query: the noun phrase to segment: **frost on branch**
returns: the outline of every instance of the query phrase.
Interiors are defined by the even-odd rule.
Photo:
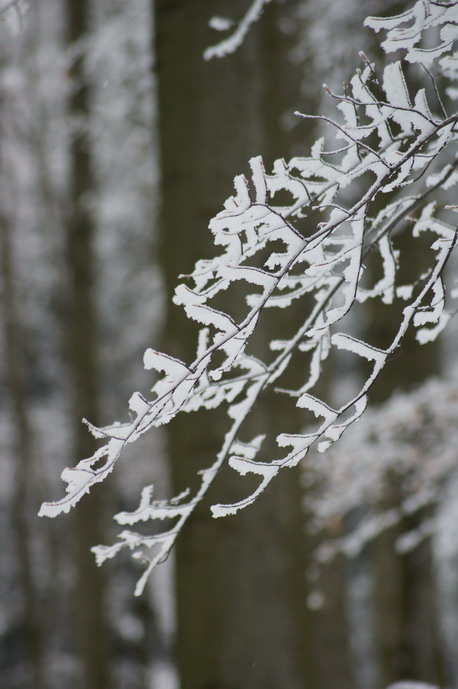
[[[215,257],[198,261],[192,273],[176,288],[174,300],[200,328],[195,361],[187,363],[151,349],[145,353],[144,365],[159,375],[148,400],[137,392],[130,399],[131,422],[89,430],[106,443],[90,458],[63,472],[67,495],[59,501],[44,503],[39,514],[52,516],[69,510],[95,483],[104,480],[125,447],[153,427],[170,422],[178,413],[213,409],[222,405],[227,411],[228,429],[214,463],[200,472],[197,492],[186,492],[170,500],[154,500],[152,486],[144,489],[137,510],[116,515],[117,522],[130,527],[139,522],[166,519],[170,526],[147,537],[126,529],[114,545],[93,548],[99,564],[127,547],[148,564],[135,592],[140,594],[153,567],[167,557],[181,529],[224,464],[243,476],[249,473],[259,478],[256,490],[234,504],[217,504],[212,507],[214,517],[231,515],[251,504],[283,468],[296,466],[314,444],[321,453],[338,440],[367,407],[367,393],[387,361],[401,343],[409,327],[415,329],[420,344],[434,339],[448,322],[443,272],[457,239],[451,212],[436,203],[437,192],[452,187],[457,180],[455,151],[457,115],[447,115],[428,72],[426,86],[413,93],[407,86],[403,62],[390,62],[380,74],[364,55],[364,63],[341,95],[328,91],[337,104],[337,118],[305,115],[301,117],[321,120],[329,133],[314,144],[309,156],[276,161],[268,174],[260,157],[250,160],[251,174],[234,178],[235,193],[208,225],[219,253]],[[437,6],[421,1],[399,18],[367,20],[374,28],[388,30],[387,50],[398,26],[408,23],[400,43],[410,61],[421,59],[421,31],[433,21],[442,27],[440,48],[427,58],[437,71],[443,67],[450,82],[452,75],[447,56],[454,55],[447,23],[458,18],[457,4],[440,13]],[[307,429],[287,428],[277,436],[277,457],[261,456],[263,436],[248,437],[243,425],[258,399],[269,387],[304,411]],[[364,362],[368,372],[359,390],[337,405],[318,397],[316,390],[323,366],[334,348]],[[382,349],[350,332],[348,314],[368,299],[398,305],[398,322],[393,324],[392,338]],[[399,277],[401,256],[397,245],[400,234],[407,235],[412,248],[416,242],[429,245],[429,260],[407,286]],[[259,356],[252,339],[260,320],[271,322],[268,355]],[[289,332],[279,325],[275,315],[298,303],[304,318]],[[303,356],[303,377],[292,390],[283,381],[294,356]],[[365,259],[378,259],[380,276],[373,283],[365,274]],[[237,307],[229,314],[222,306],[228,293],[237,294]]]
[[[221,58],[229,54],[234,53],[243,42],[250,28],[259,18],[262,13],[264,6],[268,4],[272,0],[253,0],[247,11],[236,27],[229,36],[213,46],[206,49],[204,53],[204,59],[209,60],[216,57]],[[212,17],[209,22],[209,26],[218,31],[225,31],[232,28],[233,21],[222,17]]]

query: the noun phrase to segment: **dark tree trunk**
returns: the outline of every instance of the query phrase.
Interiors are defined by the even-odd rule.
[[[32,430],[27,399],[27,369],[24,347],[24,340],[16,288],[15,263],[9,219],[0,214],[0,239],[2,314],[2,324],[5,356],[6,382],[10,399],[13,433],[13,454],[17,461],[14,493],[12,507],[12,516],[14,528],[14,538],[17,551],[19,582],[23,598],[24,614],[25,640],[32,673],[34,687],[42,689],[46,688],[46,680],[44,654],[44,629],[40,617],[41,613],[34,573],[31,545],[33,536],[30,527],[28,509],[30,502],[30,486],[33,481],[33,464],[34,456]]]
[[[66,263],[68,278],[66,310],[66,353],[70,380],[71,412],[74,422],[72,451],[77,460],[91,455],[94,448],[94,442],[81,420],[84,416],[97,424],[100,415],[99,400],[97,339],[97,318],[95,302],[95,260],[94,245],[95,227],[89,204],[94,185],[90,142],[87,131],[90,108],[90,91],[82,55],[78,56],[72,64],[69,75],[71,91],[68,104],[68,114],[75,129],[71,139],[69,162],[69,195],[66,222]],[[83,669],[83,689],[105,689],[109,688],[108,643],[105,607],[106,585],[104,570],[96,568],[90,547],[104,540],[101,535],[103,508],[103,502],[98,491],[94,489],[76,508],[73,517],[73,540],[76,566],[75,609],[77,636]],[[88,30],[90,3],[86,0],[66,0],[67,40],[69,46],[74,46],[86,36]]]
[[[427,537],[411,552],[401,554],[396,551],[396,541],[405,532],[420,528],[426,511],[420,510],[408,518],[404,518],[377,538],[369,551],[373,555],[374,580],[375,637],[380,665],[380,689],[396,681],[407,678],[440,685],[444,679],[443,656],[441,649],[437,603],[438,592],[436,585],[431,538]],[[441,350],[438,342],[420,346],[412,330],[408,334],[397,357],[389,362],[370,394],[371,402],[383,402],[396,390],[408,390],[441,371]],[[396,244],[401,252],[402,282],[408,284],[418,278],[429,252],[429,247],[411,243],[401,237]],[[382,348],[393,334],[393,324],[396,318],[387,307],[374,303],[370,309],[367,329],[369,341]],[[381,510],[398,509],[406,497],[403,491],[403,475],[385,477],[388,498],[379,506]]]
[[[228,13],[227,3],[202,0],[196,3],[160,1],[155,3],[162,186],[161,256],[169,296],[180,273],[189,272],[196,260],[212,254],[208,222],[232,192],[233,175],[248,171],[247,161],[253,155],[263,154],[268,169],[275,156],[287,154],[290,142],[280,126],[280,117],[296,104],[286,98],[295,76],[297,89],[301,79],[282,62],[283,39],[274,25],[276,7],[268,6],[259,26],[255,27],[237,53],[222,60],[203,62],[202,52],[219,37],[206,28],[211,15]],[[210,686],[235,689],[302,689],[308,685],[306,660],[308,645],[305,631],[303,519],[298,471],[290,469],[281,474],[254,506],[234,517],[212,521],[208,502],[197,510],[178,540],[176,550],[177,572],[176,576],[178,620],[177,657],[183,689],[203,689]],[[167,435],[175,492],[194,485],[196,471],[210,465],[221,444],[226,425],[221,415],[178,417]],[[177,308],[168,309],[164,337],[164,350],[189,361],[195,353],[195,331]],[[242,498],[249,490],[247,481],[228,468],[218,478],[212,500],[225,502]],[[261,420],[249,428],[248,438],[276,423],[279,411],[273,402],[256,410]],[[241,16],[248,6],[241,0],[231,4],[230,12]]]

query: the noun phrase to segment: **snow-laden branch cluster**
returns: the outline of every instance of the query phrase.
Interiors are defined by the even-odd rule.
[[[437,60],[437,66],[445,76],[456,82],[456,42],[458,34],[456,2],[452,0],[437,1],[428,0],[424,2],[416,2],[412,7],[401,14],[390,18],[368,17],[365,21],[365,25],[370,27],[376,32],[383,30],[387,32],[386,40],[381,44],[386,53],[395,52],[399,50],[405,51],[405,60],[410,63],[418,63],[425,67],[432,66]],[[439,28],[439,37],[435,39],[435,46],[424,40],[426,31],[436,32]]]
[[[430,380],[411,394],[398,394],[378,408],[369,409],[361,422],[334,448],[324,456],[310,455],[305,477],[309,486],[313,485],[318,489],[310,492],[308,505],[317,531],[326,530],[327,525],[353,517],[358,522],[349,533],[342,532],[322,543],[316,553],[318,560],[327,561],[336,553],[343,552],[349,556],[356,556],[368,542],[378,536],[380,532],[423,510],[428,509],[428,518],[421,519],[414,529],[404,532],[397,542],[398,552],[404,552],[417,546],[421,540],[439,530],[433,508],[443,499],[443,487],[456,472],[456,450],[458,439],[456,420],[458,411],[457,374],[456,368],[447,381]],[[398,493],[397,499],[392,501],[393,485]]]
[[[385,49],[404,48],[407,60],[421,62],[421,35],[431,27],[439,27],[437,48],[428,48],[427,86],[411,93],[406,83],[405,68],[400,61],[389,63],[380,75],[367,58],[341,94],[329,93],[337,102],[337,119],[316,116],[326,124],[329,136],[314,143],[309,156],[275,161],[272,173],[267,173],[260,157],[250,160],[251,177],[236,176],[234,194],[209,224],[219,255],[200,260],[176,290],[174,300],[200,327],[196,357],[190,364],[151,349],[145,353],[145,367],[160,374],[149,399],[136,392],[129,401],[132,421],[98,429],[88,422],[92,434],[104,442],[94,455],[62,473],[67,495],[59,501],[44,503],[39,514],[49,516],[69,511],[93,484],[104,480],[126,447],[151,428],[171,422],[178,413],[225,406],[230,425],[214,463],[199,473],[200,484],[195,494],[184,493],[171,500],[154,500],[152,486],[144,489],[137,511],[115,515],[119,524],[129,527],[146,520],[172,520],[172,527],[148,537],[125,529],[114,545],[93,548],[99,565],[127,546],[148,563],[135,592],[140,594],[151,570],[168,555],[180,530],[225,463],[242,475],[253,474],[260,480],[253,493],[238,503],[212,505],[214,517],[230,515],[251,504],[282,469],[296,466],[315,443],[322,453],[364,412],[370,387],[412,326],[420,343],[431,341],[443,330],[450,316],[445,307],[444,269],[456,243],[456,229],[445,220],[436,199],[440,190],[446,190],[458,181],[455,152],[457,116],[446,113],[436,87],[431,87],[431,70],[444,71],[450,85],[453,76],[453,38],[458,20],[458,3],[443,5],[420,0],[405,14],[389,19],[368,18],[368,25],[388,31]],[[316,421],[306,432],[281,432],[276,439],[279,457],[261,457],[263,436],[247,438],[242,427],[260,395],[273,386]],[[358,392],[334,407],[315,393],[323,365],[334,347],[365,361],[370,369]],[[374,298],[386,305],[399,301],[399,318],[389,343],[382,349],[349,333],[346,317],[356,304]],[[265,320],[276,309],[286,309],[300,301],[304,318],[291,333],[280,332],[270,343],[270,359],[253,354],[250,339],[261,317]],[[429,245],[430,259],[410,284],[402,283],[396,239],[399,233],[407,234],[412,247],[418,242]],[[307,365],[295,389],[283,389],[281,380],[298,351],[306,357]],[[218,306],[228,291],[238,294],[244,287],[246,307],[238,318]],[[378,257],[381,276],[371,283],[365,274],[365,259]],[[288,200],[278,205],[279,194]]]

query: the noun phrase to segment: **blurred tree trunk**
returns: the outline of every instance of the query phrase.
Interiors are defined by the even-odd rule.
[[[375,638],[380,667],[379,688],[405,678],[441,685],[444,680],[443,658],[439,628],[437,590],[435,578],[431,538],[426,536],[412,551],[400,554],[396,549],[396,542],[403,533],[418,529],[426,517],[424,509],[404,518],[379,535],[371,547],[374,571]],[[406,338],[399,355],[389,363],[370,394],[371,402],[382,402],[396,390],[410,390],[430,376],[439,374],[441,367],[441,350],[438,342],[420,346],[411,330]],[[367,333],[368,341],[382,348],[392,336],[394,319],[390,309],[374,302],[368,314]],[[407,285],[416,279],[429,252],[427,247],[420,246],[418,241],[413,245],[402,238],[399,242],[402,282]],[[386,476],[387,496],[379,506],[380,510],[398,509],[406,498],[402,485],[406,477],[400,474]]]
[[[30,486],[33,481],[33,446],[32,431],[27,400],[27,378],[23,335],[20,320],[20,313],[16,290],[15,262],[11,234],[10,219],[0,213],[0,235],[2,323],[5,357],[6,380],[11,406],[13,437],[13,455],[17,462],[15,470],[15,488],[12,503],[12,516],[14,528],[14,538],[18,556],[18,577],[22,593],[24,610],[25,641],[30,662],[33,684],[36,689],[45,689],[46,683],[44,656],[44,629],[40,616],[40,608],[36,583],[33,574],[33,562],[31,548],[33,536],[30,529],[28,509],[30,497]]]
[[[66,219],[66,266],[68,277],[68,288],[66,308],[66,353],[70,380],[71,414],[74,420],[72,452],[77,459],[92,455],[94,442],[81,420],[84,416],[97,424],[99,417],[99,399],[96,307],[95,302],[95,264],[94,243],[95,227],[90,208],[90,195],[94,190],[91,149],[87,128],[90,111],[90,90],[80,46],[88,30],[90,5],[89,0],[66,0],[67,44],[78,51],[69,71],[70,85],[68,112],[72,129],[69,157],[69,195]],[[75,508],[72,525],[76,568],[75,599],[75,614],[78,644],[83,668],[83,689],[105,689],[109,688],[108,642],[105,607],[106,583],[104,570],[96,567],[89,547],[103,541],[102,531],[103,501],[96,489]]]
[[[383,688],[396,681],[407,678],[439,685],[444,685],[444,671],[438,620],[437,590],[432,557],[431,539],[427,537],[411,551],[404,553],[396,552],[396,543],[399,537],[407,531],[418,529],[425,514],[423,510],[418,514],[401,520],[399,524],[384,531],[375,541],[372,547],[374,570],[375,612],[375,636],[380,666],[379,688]],[[402,499],[397,486],[393,485],[393,490],[385,506],[397,506]]]
[[[178,660],[183,689],[216,686],[236,689],[325,687],[330,685],[342,689],[353,688],[345,605],[345,568],[340,561],[329,565],[320,584],[327,604],[319,611],[309,611],[305,605],[308,591],[305,575],[312,553],[306,542],[306,516],[301,506],[304,496],[297,470],[289,470],[280,475],[255,505],[234,517],[213,522],[207,504],[201,506],[177,543]],[[162,162],[162,228],[161,261],[165,271],[167,292],[170,296],[180,273],[186,273],[196,260],[212,253],[208,220],[222,208],[222,203],[231,193],[234,174],[247,171],[247,162],[252,155],[262,154],[268,171],[275,158],[306,152],[313,135],[312,127],[294,129],[291,113],[298,106],[305,65],[293,65],[287,60],[296,36],[280,31],[280,18],[290,27],[285,6],[270,5],[239,51],[223,59],[205,64],[201,53],[219,37],[206,29],[210,16],[229,11],[225,2],[201,2],[190,10],[186,3],[161,1],[156,3],[159,121]],[[208,466],[219,449],[225,430],[220,414],[209,418],[193,414],[191,418],[179,418],[171,427],[168,436],[175,492],[194,484],[197,469]],[[301,427],[298,410],[287,406],[277,395],[269,395],[256,406],[255,421],[247,423],[246,438],[268,431],[274,439],[277,432]],[[181,312],[174,308],[167,312],[164,348],[187,361],[193,359],[195,334]],[[248,481],[229,469],[222,472],[215,486],[214,500],[225,502],[239,499],[250,490]],[[266,349],[276,327],[260,321],[255,340],[258,347]],[[285,326],[301,322],[300,306],[288,310]],[[262,455],[272,459],[279,450],[266,439]],[[229,10],[239,17],[247,8],[247,2],[236,2]],[[296,387],[303,374],[297,366],[291,373],[290,387]],[[323,656],[321,648],[333,648],[333,663]],[[309,101],[304,109],[314,109]]]
[[[324,532],[317,536],[305,535],[308,551],[306,589],[311,647],[310,651],[313,673],[313,686],[317,689],[355,689],[355,676],[351,643],[350,625],[348,617],[348,564],[344,555],[338,553],[327,562],[316,564],[316,551],[322,541],[337,536],[335,529],[340,533],[342,526],[336,523],[331,534]]]
[[[205,0],[190,5],[185,1],[158,0],[155,4],[162,185],[161,256],[169,296],[180,273],[186,273],[198,259],[212,254],[208,223],[233,190],[233,176],[248,169],[247,162],[252,155],[263,154],[268,170],[275,157],[287,154],[291,142],[287,133],[281,130],[280,119],[288,108],[293,109],[295,100],[289,94],[300,87],[300,76],[284,62],[287,42],[275,26],[276,6],[270,5],[239,51],[225,59],[203,62],[203,50],[221,37],[207,29],[209,19],[217,13],[243,15],[248,3]],[[179,538],[176,549],[178,629],[177,652],[182,689],[203,689],[210,686],[235,689],[304,688],[307,684],[306,658],[309,646],[305,633],[303,519],[298,471],[290,470],[283,472],[254,506],[234,517],[216,521],[211,518],[208,503],[199,508]],[[220,447],[225,427],[221,413],[178,417],[167,434],[175,492],[194,485],[196,471],[209,465]],[[195,355],[195,332],[179,309],[173,308],[167,312],[164,340],[165,350],[187,361]],[[242,498],[249,489],[250,482],[229,469],[218,478],[213,498],[224,502]],[[263,431],[278,420],[279,408],[272,401],[259,409]],[[246,435],[262,432],[260,427],[251,427]]]

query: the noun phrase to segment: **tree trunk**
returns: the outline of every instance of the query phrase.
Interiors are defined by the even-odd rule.
[[[411,552],[401,554],[396,551],[396,542],[404,532],[420,528],[425,515],[422,510],[401,521],[377,537],[370,550],[373,558],[374,585],[375,637],[378,652],[380,672],[379,687],[383,688],[396,681],[406,678],[441,685],[444,677],[437,604],[437,595],[431,538],[427,537]],[[383,402],[397,389],[409,390],[431,376],[439,373],[441,366],[440,342],[420,346],[412,330],[405,339],[399,355],[389,363],[371,392],[370,397],[372,402]],[[422,265],[429,254],[428,248],[419,246],[418,239],[414,246],[402,237],[397,243],[401,253],[399,264],[403,267],[401,280],[405,285],[413,282],[422,271]],[[372,304],[367,329],[370,342],[381,347],[392,337],[394,318],[390,314],[390,310],[378,304]],[[403,476],[386,476],[387,498],[378,508],[384,510],[398,508],[406,497],[402,488]]]
[[[90,102],[89,86],[84,71],[83,58],[78,56],[70,69],[71,89],[67,113],[77,127],[71,138],[69,165],[69,192],[66,234],[66,259],[68,275],[68,289],[66,309],[66,351],[71,389],[71,412],[74,423],[72,452],[77,459],[92,455],[94,442],[81,420],[84,416],[97,424],[100,412],[99,401],[96,311],[94,291],[95,287],[94,222],[89,207],[89,195],[93,190],[91,149],[87,131]],[[83,689],[104,689],[109,687],[108,648],[105,609],[106,582],[104,570],[96,567],[89,547],[103,541],[102,529],[103,502],[97,490],[93,490],[76,508],[73,517],[73,540],[76,566],[75,609],[77,635],[83,670]],[[74,46],[87,34],[90,5],[87,0],[66,0],[68,46]]]
[[[27,379],[24,347],[18,301],[16,294],[15,263],[10,231],[9,219],[0,214],[0,246],[3,314],[2,321],[5,355],[6,381],[10,399],[13,431],[13,454],[17,461],[12,510],[15,543],[18,557],[19,580],[23,598],[25,638],[34,686],[38,689],[44,689],[46,685],[46,678],[44,666],[44,650],[43,627],[40,618],[41,612],[33,572],[33,562],[31,548],[32,537],[28,514],[30,481],[33,481],[33,446],[32,431],[27,400]]]
[[[197,259],[211,255],[208,220],[222,208],[223,201],[232,193],[233,175],[247,171],[248,158],[262,153],[268,169],[275,156],[288,154],[288,137],[280,128],[279,119],[288,108],[294,109],[294,101],[287,102],[284,91],[292,87],[281,55],[283,37],[273,28],[274,6],[268,6],[259,26],[253,28],[238,52],[222,60],[203,62],[202,52],[219,37],[207,29],[208,20],[215,14],[228,12],[227,3],[202,0],[191,7],[186,1],[156,1],[157,62],[162,183],[161,256],[169,296],[180,273],[188,272]],[[298,471],[286,469],[252,507],[236,516],[214,521],[209,512],[209,504],[201,505],[180,536],[176,547],[178,628],[177,653],[182,689],[202,689],[206,687],[240,689],[303,689],[307,684],[305,661],[308,647],[305,633],[303,519]],[[208,467],[220,447],[225,429],[221,413],[178,417],[167,434],[175,492],[194,485],[196,470]],[[195,332],[178,308],[167,311],[164,339],[164,350],[188,361],[194,357]],[[248,493],[250,482],[226,468],[217,481],[212,501],[235,501]],[[257,410],[264,433],[278,418],[276,403],[268,402]],[[232,2],[230,11],[240,16],[247,8],[246,2]],[[261,431],[257,422],[247,432],[247,438]],[[260,51],[260,42],[269,46],[269,51]]]

